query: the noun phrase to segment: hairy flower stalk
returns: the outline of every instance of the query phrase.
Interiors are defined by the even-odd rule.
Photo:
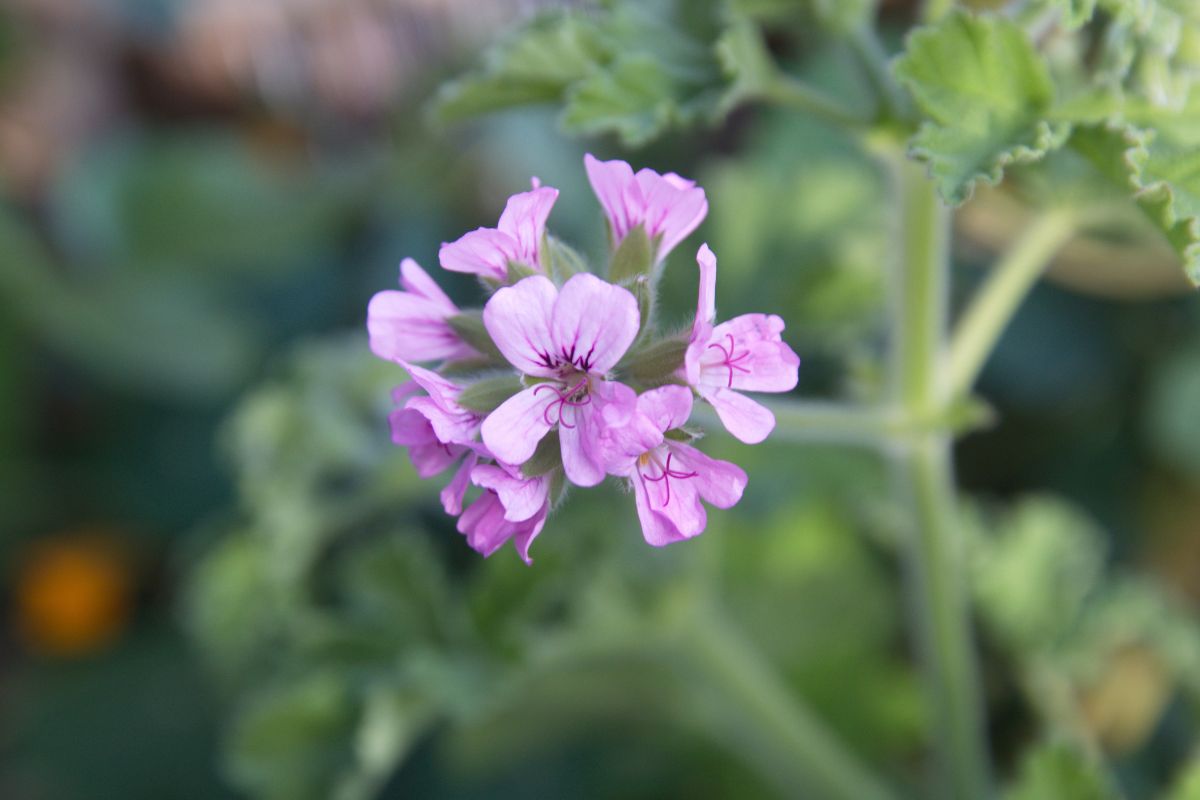
[[[688,339],[658,335],[652,323],[653,296],[663,259],[699,225],[708,210],[704,190],[684,178],[643,169],[636,173],[623,161],[601,162],[588,155],[584,166],[608,219],[612,254],[608,281],[591,272],[573,252],[546,236],[546,221],[559,192],[534,180],[534,189],[511,196],[496,228],[479,228],[440,248],[442,268],[477,275],[490,295],[481,312],[458,309],[412,259],[401,263],[401,291],[381,291],[370,301],[367,324],[373,353],[401,365],[412,379],[393,392],[397,407],[389,417],[394,443],[407,447],[416,472],[424,479],[454,470],[440,498],[470,547],[487,557],[511,540],[521,558],[530,563],[529,550],[568,485],[591,488],[611,475],[632,490],[645,541],[657,547],[698,536],[708,523],[705,503],[724,510],[739,502],[748,479],[739,466],[707,456],[693,444],[698,436],[687,428],[695,396],[713,405],[727,430],[747,444],[762,441],[775,425],[771,414],[740,391],[788,391],[796,385],[799,360],[781,338],[783,323],[778,317],[751,313],[717,325],[715,317],[716,260],[706,244],[699,250],[700,284],[698,311]]]

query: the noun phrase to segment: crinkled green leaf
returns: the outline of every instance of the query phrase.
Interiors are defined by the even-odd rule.
[[[435,101],[434,112],[439,119],[446,122],[468,118],[479,114],[514,106],[557,101],[567,87],[595,72],[599,64],[608,60],[611,56],[594,29],[586,20],[572,13],[556,11],[540,15],[489,51],[482,69],[444,86]]]
[[[1094,16],[1097,5],[1097,0],[1043,0],[1035,6],[1039,9],[1044,8],[1050,8],[1060,13],[1059,19],[1062,26],[1069,30],[1075,30],[1087,24]]]
[[[1098,77],[1120,83],[1135,96],[1165,107],[1177,107],[1195,82],[1200,61],[1200,5],[1188,0],[1098,0],[1110,19],[1098,48]]]
[[[573,86],[567,96],[562,122],[569,131],[581,134],[615,132],[630,146],[641,145],[660,134],[671,122],[675,107],[672,101],[672,83],[659,62],[652,55],[635,54],[617,60],[611,69],[600,72]]]
[[[1047,119],[1054,101],[1054,88],[1047,68],[1021,28],[1006,19],[958,12],[948,15],[935,25],[918,30],[910,36],[905,54],[896,62],[896,76],[908,87],[922,111],[929,117],[913,140],[912,155],[927,163],[943,197],[955,205],[967,200],[976,182],[998,183],[1007,164],[1034,162],[1065,141],[1070,129],[1068,124]]]
[[[1003,794],[1004,800],[1116,800],[1119,796],[1113,788],[1111,780],[1102,769],[1070,746],[1056,743],[1037,747],[1024,758],[1016,783]]]
[[[972,586],[987,624],[1004,641],[1026,651],[1035,651],[1054,646],[1077,626],[1087,598],[1096,589],[1103,572],[1104,555],[1099,536],[1090,521],[1064,503],[1048,498],[1035,498],[1023,501],[992,535],[984,537],[973,545]]]
[[[351,764],[355,713],[345,683],[331,673],[315,673],[261,696],[238,717],[228,744],[226,759],[227,774],[233,783],[253,796],[273,800],[326,799],[338,775]]]
[[[734,11],[752,18],[772,22],[793,21],[798,20],[806,24],[815,23],[823,29],[836,34],[847,33],[872,22],[878,6],[878,0],[731,0],[730,5]]]
[[[540,15],[490,53],[482,70],[447,86],[435,101],[435,116],[447,122],[506,107],[543,102],[561,102],[565,106],[561,119],[564,129],[580,134],[615,133],[633,147],[662,134],[670,125],[706,121],[726,112],[720,102],[725,81],[714,48],[723,28],[723,5],[717,1],[650,0],[637,3],[608,2],[587,15],[557,12]]]
[[[1200,285],[1200,149],[1174,141],[1166,132],[1139,129],[1131,125],[1082,128],[1072,139],[1072,146],[1087,157],[1103,174],[1131,189],[1138,204],[1163,233],[1181,258],[1184,270],[1193,284]]]

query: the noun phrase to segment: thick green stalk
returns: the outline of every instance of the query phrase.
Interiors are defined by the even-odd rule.
[[[754,644],[744,639],[720,610],[709,610],[690,627],[686,641],[703,683],[718,693],[719,718],[713,721],[719,736],[770,780],[784,797],[808,797],[829,800],[889,800],[895,796],[855,756],[841,746],[836,735],[797,698]]]
[[[835,402],[802,400],[787,398],[766,398],[761,396],[754,398],[772,410],[776,418],[776,428],[772,435],[772,441],[800,444],[832,444],[853,445],[876,449],[886,446],[887,440],[903,431],[906,421],[899,411],[885,407],[869,406],[858,406]],[[722,426],[712,406],[698,403],[694,408],[694,418],[706,429],[716,432],[722,431]]]
[[[853,129],[869,125],[872,121],[872,115],[850,108],[800,80],[787,75],[781,75],[773,83],[768,97],[773,103],[817,117],[833,125]]]
[[[951,437],[933,430],[895,441],[896,490],[903,505],[911,509],[912,526],[907,537],[907,559],[914,624],[923,659],[940,771],[947,795],[958,800],[975,800],[990,795],[990,779],[977,665],[971,630],[960,530],[956,520],[950,456]],[[950,214],[936,195],[933,185],[916,164],[903,160],[894,168],[900,201],[902,258],[892,282],[893,395],[912,420],[936,415],[947,401],[944,343],[949,273],[948,253]]]
[[[1072,236],[1076,229],[1075,219],[1069,211],[1053,209],[1041,214],[993,268],[989,277],[958,324],[951,342],[949,369],[949,390],[952,397],[969,392],[994,347],[1020,304],[1054,255]]]

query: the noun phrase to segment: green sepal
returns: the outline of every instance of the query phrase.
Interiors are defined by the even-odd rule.
[[[626,374],[635,381],[650,386],[657,386],[673,382],[673,377],[684,364],[689,341],[681,338],[669,338],[657,341],[637,349],[627,357],[621,367]]]
[[[520,466],[521,473],[528,478],[539,477],[562,467],[561,449],[558,431],[551,431],[541,440],[530,459]]]
[[[609,282],[630,285],[639,277],[649,277],[653,268],[654,246],[643,226],[639,224],[629,231],[613,253],[609,269]]]
[[[493,359],[485,357],[474,357],[447,362],[438,367],[438,372],[447,377],[454,376],[474,375],[486,370],[495,368],[496,364]]]
[[[511,285],[525,278],[543,274],[541,271],[525,263],[513,261],[509,261],[507,267],[507,273],[506,284]]]
[[[586,263],[577,251],[555,237],[547,235],[543,241],[544,251],[547,255],[550,271],[561,284],[576,274],[589,271]]]
[[[459,405],[469,410],[481,413],[490,413],[511,397],[520,392],[523,388],[519,378],[514,374],[504,374],[478,380],[466,387],[460,394],[457,401]]]
[[[638,340],[643,339],[647,331],[652,330],[656,303],[654,280],[649,276],[642,275],[633,280],[631,285],[625,285],[634,295],[638,305],[639,317],[639,323]]]
[[[690,443],[704,436],[701,432],[689,430],[685,428],[675,428],[664,432],[664,439],[685,443]]]
[[[550,485],[548,493],[550,505],[552,510],[561,505],[565,500],[568,493],[569,485],[565,478],[564,470],[556,470],[550,474]]]
[[[447,322],[458,336],[467,344],[483,355],[493,360],[503,362],[504,358],[488,333],[482,319],[482,310],[473,310],[461,311],[458,315],[447,317]]]

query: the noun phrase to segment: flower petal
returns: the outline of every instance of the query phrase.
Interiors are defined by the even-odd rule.
[[[700,248],[696,256],[699,269],[699,282],[697,311],[693,327],[692,341],[699,341],[707,327],[715,321],[716,256],[705,242]]]
[[[528,479],[515,478],[496,465],[478,465],[471,470],[471,480],[478,486],[495,491],[505,509],[504,518],[511,522],[522,522],[531,518],[544,508],[547,502],[549,489],[549,481],[543,477]]]
[[[539,442],[553,426],[546,413],[548,405],[557,400],[557,392],[547,390],[548,384],[540,384],[524,390],[505,401],[482,422],[481,433],[484,444],[497,459],[513,465],[523,464],[532,456]]]
[[[543,276],[530,276],[511,286],[499,289],[488,301],[483,312],[484,325],[498,348],[508,361],[519,370],[528,375],[550,377],[557,375],[552,358],[555,350],[551,333],[551,321],[558,293],[553,283]]]
[[[647,416],[658,430],[663,432],[684,426],[690,416],[693,404],[692,392],[686,387],[675,385],[669,385],[647,391],[638,397],[637,403],[638,411]]]
[[[459,310],[452,300],[447,296],[433,279],[424,271],[414,259],[406,258],[401,261],[400,272],[400,284],[405,291],[429,300],[447,314],[452,315],[457,314]]]
[[[498,223],[498,230],[511,236],[518,244],[514,259],[541,270],[539,254],[542,239],[545,233],[545,224],[549,214],[559,194],[558,190],[551,187],[540,187],[528,192],[516,194],[510,197]]]
[[[731,388],[738,390],[773,392],[785,392],[794,389],[798,381],[799,357],[780,337],[785,324],[777,315],[747,314],[722,323],[712,330],[710,341],[722,343],[731,342],[738,367],[731,372]]]
[[[463,235],[453,243],[443,243],[439,251],[439,261],[444,270],[473,274],[496,281],[504,281],[508,274],[508,263],[513,260],[520,260],[520,243],[510,234],[495,229],[481,228]]]
[[[368,304],[367,325],[371,350],[378,357],[390,360],[428,361],[469,356],[475,352],[461,340],[446,321],[447,313],[437,302],[406,292],[387,290],[376,293]]]
[[[468,453],[449,484],[443,488],[440,494],[440,499],[446,514],[456,516],[462,513],[465,495],[470,483],[470,475],[478,460],[477,456],[473,453]]]
[[[637,173],[636,178],[644,203],[644,223],[650,237],[661,236],[656,261],[661,262],[679,243],[696,229],[706,216],[708,207],[704,190],[693,183],[673,174],[665,176],[645,168]]]
[[[528,520],[521,522],[513,536],[514,545],[519,555],[528,566],[533,562],[529,555],[529,548],[543,528],[545,522],[549,512],[549,503],[543,505],[540,511]]]
[[[716,507],[726,509],[731,507],[740,501],[748,480],[744,470],[730,462],[714,459],[692,446],[676,442],[668,442],[667,447],[676,454],[675,463],[687,471],[697,473],[696,477],[689,479],[694,485],[696,490],[704,500]]]
[[[703,532],[707,523],[707,515],[691,479],[668,478],[661,481],[650,481],[639,475],[634,478],[636,499],[644,537],[650,545],[661,546],[693,537]]]
[[[731,389],[718,388],[702,390],[702,396],[712,404],[725,428],[736,438],[747,444],[755,444],[761,442],[768,436],[775,426],[775,417],[769,409]]]
[[[584,156],[585,169],[594,192],[603,207],[609,222],[614,246],[620,242],[630,230],[641,219],[642,208],[632,169],[628,163],[618,160],[603,162],[596,159],[589,153]],[[635,199],[632,204],[628,195],[632,188]]]
[[[572,361],[580,370],[602,374],[612,369],[629,348],[638,332],[640,319],[636,297],[626,289],[606,282],[589,273],[579,273],[566,282],[554,304],[551,322],[551,339],[555,345],[555,353],[565,360]]]
[[[504,508],[495,492],[485,491],[460,516],[456,526],[458,531],[466,536],[468,545],[485,557],[489,556],[501,547],[513,534],[513,524],[504,519]]]
[[[602,428],[594,409],[590,406],[584,406],[565,412],[573,417],[569,425],[560,425],[559,430],[561,455],[565,475],[570,482],[581,487],[595,486],[602,482],[606,474],[606,454],[599,439]]]
[[[467,445],[475,440],[480,430],[480,416],[470,411],[448,412],[431,397],[421,396],[410,399],[404,408],[420,413],[428,420],[438,441],[446,445]]]

